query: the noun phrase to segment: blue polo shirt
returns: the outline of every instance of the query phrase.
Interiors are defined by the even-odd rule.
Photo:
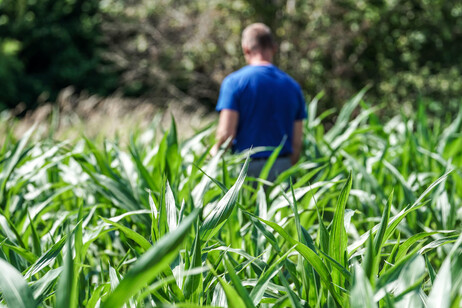
[[[239,120],[236,137],[232,146],[234,152],[240,152],[247,149],[263,146],[277,147],[286,135],[287,139],[281,151],[280,156],[292,153],[292,138],[294,121],[306,119],[307,115],[306,105],[299,85],[290,76],[273,65],[248,65],[227,76],[222,83],[216,110],[230,109],[239,112]],[[270,151],[256,153],[253,157],[268,157],[272,152]]]

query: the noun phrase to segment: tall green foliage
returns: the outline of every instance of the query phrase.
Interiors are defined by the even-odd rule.
[[[324,133],[323,115],[317,116],[317,100],[310,102],[311,119],[304,128],[305,138],[302,160],[272,182],[264,181],[258,186],[246,174],[250,159],[221,152],[211,159],[208,154],[212,130],[206,129],[185,142],[178,141],[175,123],[168,132],[156,139],[155,128],[147,134],[135,132],[127,149],[107,139],[101,146],[88,139],[58,143],[49,138],[34,140],[33,128],[19,141],[10,139],[0,150],[0,268],[5,275],[0,280],[0,304],[12,307],[145,307],[174,305],[181,307],[265,307],[325,307],[459,307],[461,300],[462,245],[461,228],[462,183],[461,178],[462,157],[461,114],[453,121],[429,128],[426,113],[422,111],[411,118],[398,116],[384,123],[377,121],[374,108],[367,108],[361,92],[345,104],[334,126],[328,133]]]

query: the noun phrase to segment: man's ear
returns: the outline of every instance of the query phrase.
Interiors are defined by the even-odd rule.
[[[247,46],[242,46],[243,54],[246,55],[250,55],[251,51]]]

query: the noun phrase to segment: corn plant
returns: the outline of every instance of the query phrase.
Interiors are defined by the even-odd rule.
[[[325,133],[324,121],[333,111],[317,115],[318,97],[309,104],[309,118],[306,123],[302,160],[270,183],[266,178],[278,152],[277,148],[258,178],[247,177],[250,153],[235,155],[222,152],[211,158],[209,153],[215,127],[206,127],[187,140],[179,141],[174,121],[166,133],[159,132],[154,126],[143,132],[134,132],[127,145],[106,139],[101,145],[87,138],[58,142],[50,138],[37,138],[32,129],[18,141],[9,135],[0,150],[0,303],[9,307],[154,307],[159,306],[200,307],[460,307],[462,259],[461,254],[462,138],[461,133],[462,111],[447,123],[427,117],[423,107],[411,118],[400,115],[383,123],[378,118],[379,107],[368,107],[362,99],[363,90],[345,104],[333,126]]]

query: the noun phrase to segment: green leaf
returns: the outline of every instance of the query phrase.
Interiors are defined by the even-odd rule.
[[[245,307],[250,308],[248,307],[252,308],[255,307],[253,302],[249,294],[245,288],[243,286],[241,281],[234,271],[234,268],[230,261],[226,257],[224,260],[225,267],[231,280],[231,281],[235,288],[237,292],[245,304]]]
[[[281,263],[286,260],[288,256],[292,251],[293,249],[291,248],[280,258],[275,262],[266,270],[261,274],[258,280],[256,286],[252,290],[250,296],[252,300],[254,305],[259,304],[266,290],[271,279],[276,276],[278,272],[281,267]]]
[[[164,134],[164,135],[158,147],[158,148],[154,161],[154,163],[153,168],[154,166],[153,174],[158,175],[152,178],[154,179],[155,181],[157,178],[156,187],[159,188],[162,186],[161,176],[165,175],[166,168],[167,158],[166,154],[168,149],[167,134]]]
[[[319,250],[320,254],[322,255],[326,258],[325,260],[332,266],[340,272],[347,281],[350,281],[352,277],[352,275],[347,268],[343,267],[341,264],[336,261],[331,257],[321,250]],[[308,245],[312,250],[316,252],[310,245]]]
[[[210,183],[210,178],[215,177],[218,172],[218,164],[224,152],[224,149],[220,149],[218,153],[209,161],[205,168],[205,172],[202,172],[207,176],[203,176],[200,182],[194,188],[191,195],[195,208],[203,206],[203,198],[207,188]]]
[[[297,202],[292,182],[292,178],[289,183],[292,199],[290,198],[282,191],[283,195],[291,206],[294,216],[295,224],[299,241],[304,244],[308,246],[308,241],[310,241],[310,244],[313,244],[309,235],[309,233],[307,238],[302,230],[304,229],[301,225],[298,210]],[[299,257],[297,261],[298,262],[297,267],[299,272],[301,272],[301,279],[303,283],[304,288],[307,293],[306,297],[309,298],[309,292],[310,288],[309,281],[310,272],[312,269],[310,265],[306,261]],[[314,245],[309,248],[316,252]],[[315,285],[311,286],[315,288]]]
[[[30,216],[30,214],[28,211],[28,216],[32,233],[33,251],[34,254],[37,255],[41,254],[41,242],[38,234],[33,221]],[[34,261],[35,263],[35,260]]]
[[[38,257],[28,250],[18,246],[13,245],[7,242],[3,242],[5,243],[0,244],[0,248],[2,246],[8,248],[13,251],[17,254],[22,257],[30,263],[34,263],[37,259],[37,258]]]
[[[177,178],[179,174],[179,169],[181,165],[181,158],[179,150],[178,143],[176,124],[173,115],[171,117],[171,124],[170,129],[168,133],[167,140],[167,150],[166,154],[168,158],[166,161],[168,169],[168,176],[172,184],[177,182]]]
[[[158,228],[159,237],[163,237],[169,230],[167,213],[166,204],[166,180],[164,176],[162,183],[163,183],[162,186],[160,196],[160,207],[159,211]]]
[[[426,265],[430,278],[432,284],[436,283],[435,282],[436,275],[437,275],[435,271],[428,258],[427,254],[424,255],[425,259]]]
[[[373,291],[368,278],[365,274],[362,267],[356,263],[354,266],[354,277],[351,289],[350,302],[351,308],[373,308],[377,306],[373,298]]]
[[[385,262],[379,274],[379,277],[388,270],[389,267],[394,265],[394,264],[396,260],[396,256],[400,247],[401,241],[401,236],[399,232],[396,240],[396,244],[394,245],[393,246],[392,250]]]
[[[237,308],[241,308],[246,307],[246,305],[242,298],[240,296],[238,292],[219,276],[218,276],[216,272],[213,268],[212,265],[208,264],[210,269],[213,274],[218,280],[225,294],[227,299],[228,307]],[[214,300],[216,300],[216,297],[214,292]],[[219,288],[215,288],[216,291]],[[212,304],[213,306],[213,301]]]
[[[375,262],[376,256],[374,253],[373,237],[374,236],[370,235],[367,243],[366,250],[363,263],[362,264],[366,277],[368,277],[370,284],[375,287],[375,278],[376,280],[374,273],[374,264],[378,263],[376,260]],[[372,232],[371,230],[368,232]]]
[[[443,154],[447,144],[449,143],[450,138],[455,136],[459,131],[459,135],[460,133],[460,128],[462,121],[462,107],[460,107],[459,111],[456,118],[444,131],[439,139],[439,141],[437,147],[437,151],[439,154]]]
[[[229,247],[221,246],[217,246],[219,247],[204,248],[202,252],[205,253],[209,253],[213,251],[224,251],[228,253],[231,252],[243,257],[243,258],[247,259],[246,263],[252,265],[255,272],[260,273],[268,266],[265,262],[261,261],[259,256],[255,257],[252,256],[243,250],[239,249],[234,249]]]
[[[83,164],[81,166],[96,183],[95,188],[103,194],[107,198],[116,206],[127,211],[134,211],[142,209],[145,209],[143,205],[135,199],[133,193],[130,192],[122,179],[115,180],[104,175],[95,173],[91,171],[88,167]],[[140,216],[139,218],[142,222],[146,223],[150,222],[147,216]]]
[[[9,307],[20,308],[29,308],[37,306],[35,301],[33,295],[32,291],[23,277],[12,265],[8,263],[4,260],[0,258],[0,272],[2,273],[2,277],[0,280],[0,289],[6,302]]]
[[[23,248],[26,249],[26,247],[15,225],[8,217],[1,214],[0,215],[0,226],[7,236],[11,241],[16,242]]]
[[[184,297],[187,299],[191,299],[194,294],[199,294],[202,290],[202,274],[200,273],[196,275],[190,275],[186,277],[183,288]],[[202,266],[202,261],[201,257],[202,255],[201,250],[200,235],[198,231],[196,233],[193,245],[191,249],[190,258],[191,259],[189,269]],[[199,228],[198,223],[196,230],[200,229]]]
[[[259,231],[262,232],[262,233],[277,252],[280,252],[280,248],[277,241],[276,237],[264,227],[262,223],[257,219],[252,216],[249,216],[250,220]]]
[[[435,231],[433,232],[424,232],[416,234],[410,237],[405,241],[399,245],[399,249],[396,255],[396,256],[395,260],[399,261],[402,257],[404,257],[411,246],[418,242],[422,240],[430,237],[436,234],[438,234],[453,233],[450,231]],[[440,240],[445,239],[447,238],[441,238],[443,239],[438,239]],[[454,239],[452,236],[450,239]]]
[[[167,223],[170,231],[171,231],[175,230],[178,224],[178,220],[177,209],[175,200],[172,189],[171,188],[169,184],[168,179],[166,183],[165,196],[165,203],[167,218]]]
[[[338,199],[336,207],[332,224],[332,228],[330,233],[329,246],[329,255],[336,261],[344,267],[346,267],[345,261],[345,257],[347,245],[348,240],[345,228],[344,220],[346,204],[348,199],[349,193],[351,189],[352,183],[352,177],[351,172],[342,190]],[[339,273],[335,270],[332,274],[333,283],[339,286],[343,286],[343,283]]]
[[[244,182],[248,168],[249,162],[249,156],[247,158],[236,182],[223,197],[218,203],[217,205],[205,219],[200,229],[201,237],[202,241],[206,242],[219,230],[226,220],[231,214],[233,210],[236,203],[239,192]]]
[[[143,236],[129,228],[122,225],[122,224],[112,221],[112,220],[101,217],[102,220],[106,223],[111,225],[115,227],[121,231],[129,238],[136,242],[141,247],[146,251],[153,246],[148,242]]]
[[[65,235],[56,243],[44,254],[31,266],[25,275],[26,280],[27,279],[34,275],[43,269],[56,259],[65,244],[67,239],[67,235]]]
[[[68,237],[66,253],[64,259],[63,270],[58,280],[57,288],[56,293],[56,307],[74,307],[78,303],[74,303],[71,301],[73,296],[72,293],[72,285],[73,283],[74,269],[73,252],[71,240],[72,236]]]
[[[235,289],[225,282],[222,278],[218,277],[217,277],[226,295],[228,306],[228,307],[233,308],[239,308],[246,307],[244,302]]]
[[[326,266],[315,252],[306,246],[299,242],[293,239],[282,227],[275,223],[255,216],[249,212],[245,212],[246,215],[252,216],[266,224],[272,228],[277,232],[292,246],[302,255],[319,275],[325,286],[327,288],[337,304],[340,305],[341,301],[341,297],[334,288],[332,282],[332,278]]]
[[[61,273],[63,268],[59,267],[60,268],[50,270],[42,277],[31,285],[33,291],[34,297],[39,305],[44,299],[45,299],[51,295],[54,291],[51,287],[53,286]]]
[[[282,272],[280,271],[278,274],[278,276],[287,292],[289,296],[289,299],[291,303],[292,307],[298,308],[302,308],[301,301],[294,292],[293,292],[288,283]]]
[[[417,199],[413,204],[407,206],[403,209],[397,214],[392,217],[389,221],[386,231],[385,238],[389,238],[389,237],[396,229],[398,225],[410,212],[414,211],[424,204],[420,203],[426,195],[438,185],[447,178],[447,177],[452,171],[452,169],[443,175],[430,185]],[[348,247],[348,252],[350,256],[362,245],[366,242],[370,234],[369,231],[363,235],[356,241]],[[373,226],[372,233],[376,233],[380,225],[380,224]]]
[[[207,178],[220,188],[223,193],[229,192],[228,191],[228,189],[225,184],[210,176],[205,171],[195,164],[193,164],[195,168],[196,168],[204,174],[205,178]],[[225,163],[223,159],[223,165],[222,169],[226,169]],[[225,178],[226,180],[226,176],[225,174]],[[222,172],[225,173],[225,172],[226,171]]]
[[[401,307],[407,307],[411,308],[416,307],[424,307],[421,299],[417,291],[420,290],[421,285],[423,281],[425,273],[425,263],[424,259],[421,255],[417,255],[417,256],[405,265],[400,272],[398,279],[394,283],[394,290],[395,300],[396,306]]]
[[[159,289],[167,285],[175,284],[176,286],[176,278],[172,275],[167,276],[166,278],[160,279],[155,282],[152,284],[147,288],[138,296],[137,297],[137,302],[139,302],[145,298],[149,296]],[[209,268],[207,267],[201,267],[199,268],[194,268],[180,273],[179,278],[178,280],[182,280],[182,279],[191,275],[195,275],[200,274],[209,270]],[[184,301],[184,295],[183,298],[178,300],[180,301]]]
[[[364,264],[365,273],[369,280],[372,286],[375,286],[375,277],[377,276],[379,268],[379,264],[381,260],[380,256],[380,252],[384,243],[388,238],[385,238],[385,236],[387,229],[393,197],[393,191],[392,191],[383,212],[382,218],[376,235],[374,238],[373,243],[371,242],[372,236],[371,234],[369,237],[368,245],[366,249],[366,255],[365,259]],[[388,234],[390,237],[391,233]]]
[[[140,175],[140,177],[146,184],[151,190],[155,190],[157,188],[156,184],[143,163],[143,162],[139,153],[138,150],[134,144],[134,141],[132,140],[129,150],[134,162],[135,162],[138,172]]]
[[[120,282],[116,289],[111,293],[104,303],[102,307],[109,307],[111,308],[120,307],[158,275],[164,268],[168,267],[169,263],[175,258],[178,249],[189,232],[192,225],[199,214],[200,209],[195,209],[192,213],[181,222],[177,229],[169,233],[163,237],[157,242],[133,264],[125,276]]]
[[[88,301],[86,305],[86,307],[91,308],[100,307],[98,306],[97,306],[101,301],[102,294],[108,293],[110,289],[110,285],[108,284],[100,284],[93,292],[93,293]]]
[[[3,170],[0,174],[0,179],[1,183],[0,190],[0,208],[4,208],[5,199],[6,191],[6,186],[8,181],[14,170],[21,161],[26,156],[30,149],[25,149],[30,138],[36,128],[36,125],[33,125],[23,136],[20,141],[20,142],[16,144],[10,155],[6,160],[2,162],[3,166]]]
[[[336,137],[343,133],[349,122],[350,117],[353,112],[358,105],[361,100],[369,87],[364,88],[344,105],[338,116],[337,120],[335,124],[324,137],[327,143],[333,142]]]
[[[393,198],[393,190],[390,195],[385,208],[383,212],[382,219],[379,226],[377,234],[374,239],[374,255],[378,255],[384,243],[384,242],[388,239],[384,237],[385,235],[388,224],[388,222],[390,215],[391,205]]]
[[[389,283],[395,280],[399,277],[399,275],[405,266],[410,262],[419,256],[417,253],[419,248],[419,245],[415,248],[407,255],[399,261],[394,264],[390,269],[385,272],[384,271],[378,279],[376,284],[376,288],[379,289],[383,287]]]
[[[259,178],[265,180],[267,179],[271,169],[279,155],[279,154],[283,147],[287,139],[287,135],[286,137],[285,135],[278,147],[271,153],[260,173]],[[261,183],[259,183],[259,186],[261,186]]]

